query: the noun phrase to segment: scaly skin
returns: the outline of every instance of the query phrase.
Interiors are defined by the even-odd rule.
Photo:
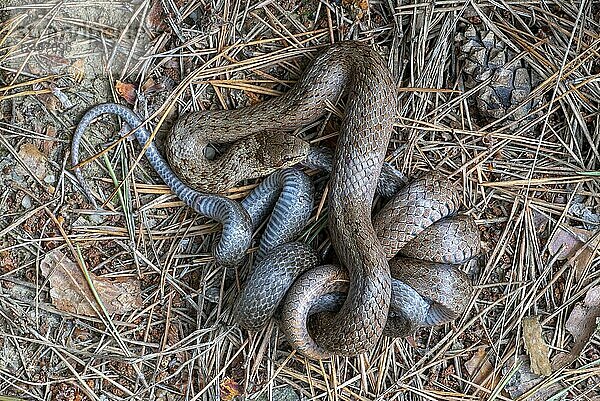
[[[430,173],[412,182],[404,188],[382,208],[373,219],[375,230],[382,241],[386,258],[390,258],[392,285],[390,308],[384,332],[388,336],[405,336],[422,326],[441,324],[454,319],[463,312],[471,297],[472,289],[469,279],[455,264],[463,263],[479,253],[480,249],[479,233],[472,218],[463,215],[453,216],[459,205],[458,189],[438,173]],[[321,343],[315,333],[319,328],[319,314],[309,320],[315,309],[325,312],[325,316],[339,309],[340,300],[335,297],[323,301],[324,296],[333,293],[345,292],[351,277],[342,266],[327,265],[304,270],[288,291],[281,305],[280,326],[293,348],[311,358],[324,358],[336,354]],[[293,255],[288,252],[288,260],[301,259],[300,255]],[[273,293],[266,285],[262,293]],[[278,270],[282,267],[271,266],[270,271]],[[257,298],[263,294],[257,290]]]
[[[248,136],[265,129],[292,129],[315,120],[325,112],[325,105],[347,94],[346,114],[341,126],[337,149],[332,161],[329,206],[329,223],[333,246],[348,272],[339,268],[325,267],[334,272],[334,288],[345,280],[348,294],[338,312],[320,314],[311,327],[313,345],[307,350],[301,349],[307,356],[320,357],[333,354],[355,355],[371,349],[383,333],[389,312],[393,323],[395,318],[405,319],[404,312],[389,308],[392,289],[401,288],[399,299],[411,300],[415,291],[405,284],[392,284],[388,262],[389,247],[398,247],[398,241],[381,246],[371,220],[371,206],[393,125],[396,101],[395,86],[389,72],[380,57],[366,45],[355,42],[344,42],[333,45],[316,58],[295,87],[283,96],[254,106],[215,114],[222,120],[215,122],[205,113],[192,113],[182,117],[175,127],[166,150],[173,162],[173,155],[189,162],[189,157],[203,157],[203,147],[206,126],[217,134],[222,127],[236,136]],[[153,166],[173,191],[198,212],[221,221],[224,226],[223,236],[215,254],[222,263],[233,264],[239,261],[250,241],[250,234],[257,218],[249,216],[254,200],[245,204],[246,209],[225,198],[200,193],[189,188],[178,179],[151,143],[145,152]],[[116,105],[100,105],[84,115],[73,139],[73,165],[79,163],[77,150],[82,133],[92,120],[101,114],[110,113],[120,115],[133,128],[140,144],[145,144],[149,137],[148,132],[140,126],[143,122],[127,108]],[[434,311],[425,323],[439,322],[449,318],[453,311],[442,308]],[[188,170],[179,166],[186,182],[193,178],[194,169]],[[407,305],[407,309],[432,309],[425,303]],[[270,230],[273,234],[280,226],[279,217],[286,216],[284,208]],[[409,229],[402,242],[408,243],[417,235]],[[415,265],[420,279],[429,269]],[[290,194],[284,190],[280,198],[291,202]],[[430,224],[417,223],[422,232]],[[262,212],[251,211],[251,216],[263,216]],[[464,285],[464,280],[457,278],[458,287]],[[279,246],[277,242],[272,242],[269,249]],[[427,203],[416,208],[427,210]],[[309,292],[318,291],[311,285]],[[268,255],[268,248],[260,257]],[[81,182],[81,172],[76,171]],[[395,326],[404,327],[402,322]],[[249,127],[253,132],[243,130]]]
[[[373,229],[370,215],[372,203],[387,147],[392,132],[396,111],[396,87],[389,71],[381,57],[367,45],[359,42],[342,42],[333,45],[317,56],[294,87],[282,96],[245,108],[224,111],[191,113],[180,118],[167,141],[166,152],[172,167],[189,184],[206,177],[196,177],[195,160],[202,159],[205,143],[217,140],[228,142],[263,131],[291,130],[316,120],[326,112],[328,103],[335,103],[343,94],[347,97],[346,112],[340,128],[338,143],[333,160],[329,196],[329,228],[335,250],[350,275],[348,298],[338,314],[323,316],[314,332],[316,341],[334,354],[355,355],[371,349],[382,334],[388,312],[391,292],[391,280],[387,259]]]
[[[223,233],[220,240],[214,250],[216,261],[224,265],[235,265],[241,262],[250,244],[252,233],[252,226],[250,218],[246,211],[239,203],[221,196],[200,193],[186,186],[173,172],[158,151],[153,142],[146,149],[146,157],[162,179],[181,200],[200,214],[215,219],[223,225]],[[104,114],[112,114],[121,117],[128,126],[135,129],[134,134],[139,142],[143,147],[148,141],[151,135],[143,126],[143,120],[127,107],[118,104],[106,103],[94,107],[87,111],[81,120],[73,136],[71,151],[72,165],[77,166],[79,162],[79,146],[84,133],[93,120]],[[74,171],[88,198],[95,204],[94,199],[80,169],[76,167]]]
[[[237,265],[242,261],[250,244],[252,233],[265,218],[275,205],[274,209],[261,240],[258,259],[272,248],[292,240],[304,228],[313,206],[313,188],[312,183],[306,174],[296,169],[290,168],[276,172],[262,182],[241,204],[221,196],[202,193],[188,187],[176,176],[158,151],[154,143],[150,143],[146,150],[146,157],[163,180],[181,200],[200,214],[215,219],[223,224],[223,233],[213,252],[217,262],[227,266]],[[125,121],[129,129],[135,127],[134,134],[142,147],[149,141],[150,134],[143,126],[143,120],[128,108],[118,104],[106,103],[91,108],[82,118],[73,136],[72,143],[72,165],[77,166],[79,162],[79,146],[83,135],[94,119],[105,114],[117,115]],[[96,202],[83,176],[80,168],[75,167],[74,172],[90,201],[96,206]]]

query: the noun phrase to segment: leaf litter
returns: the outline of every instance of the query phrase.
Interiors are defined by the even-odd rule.
[[[93,293],[96,293],[107,313],[111,315],[121,315],[133,311],[142,306],[141,284],[138,279],[130,277],[108,278],[98,276],[92,272],[83,272],[81,267],[59,250],[56,249],[47,253],[40,265],[41,272],[48,280],[50,287],[50,296],[53,304],[59,309],[67,312],[89,316],[97,316],[100,307]],[[85,277],[89,276],[89,282]]]
[[[58,380],[87,399],[217,400],[223,394],[221,384],[229,377],[237,386],[238,398],[254,398],[259,393],[276,400],[274,389],[290,385],[303,399],[362,400],[398,400],[549,399],[565,391],[571,399],[595,399],[599,386],[596,295],[585,295],[598,286],[599,273],[594,230],[600,203],[598,180],[591,175],[600,164],[597,146],[600,97],[598,39],[600,8],[595,2],[491,2],[261,1],[193,1],[142,5],[61,3],[45,9],[14,1],[2,30],[6,33],[1,84],[6,101],[0,104],[0,203],[0,263],[5,263],[0,278],[0,329],[16,352],[9,365],[0,365],[0,393],[48,401]],[[126,143],[112,151],[107,164],[91,163],[84,173],[106,198],[113,190],[102,178],[135,165],[130,190],[123,191],[128,204],[102,213],[106,227],[73,224],[97,213],[80,194],[67,161],[70,136],[83,112],[94,104],[115,100],[116,80],[141,88],[140,96],[127,95],[144,116],[168,110],[174,114],[198,109],[239,107],[285,91],[322,45],[343,39],[361,39],[373,44],[385,57],[399,83],[401,103],[388,159],[410,178],[436,168],[463,185],[463,201],[476,220],[489,247],[479,266],[469,271],[478,289],[467,311],[455,324],[417,332],[412,346],[403,339],[383,339],[369,355],[315,362],[293,354],[274,326],[260,333],[244,333],[232,323],[228,310],[236,289],[209,255],[218,226],[193,214],[171,196],[139,153],[139,147]],[[472,108],[478,89],[466,90],[460,85],[456,40],[465,24],[479,24],[512,49],[544,78],[534,96],[544,98],[541,116],[513,123],[481,120]],[[141,282],[145,299],[119,299],[115,280],[91,273],[87,282],[78,264],[65,254],[44,262],[44,270],[62,272],[58,281],[37,279],[39,261],[70,241],[82,244],[83,260],[96,266],[125,266],[121,279]],[[15,155],[24,143],[53,143],[53,153],[43,152],[58,181],[41,205],[37,196],[44,181],[18,180],[19,190],[13,188]],[[95,301],[90,289],[114,294],[114,299],[99,298],[116,311],[134,304],[130,320],[113,327],[90,318]],[[533,374],[522,335],[531,334],[538,345],[547,342],[553,371],[549,377]],[[115,125],[99,118],[84,142],[81,151],[94,155],[115,135]],[[32,210],[44,208],[66,227],[66,239],[49,229],[44,213],[26,226],[19,194],[28,190]],[[334,118],[303,132],[312,140],[335,142],[336,128]],[[63,326],[57,333],[37,331],[46,313],[57,315]],[[158,97],[142,83],[167,77],[174,82]],[[15,297],[5,290],[16,282],[32,288],[35,299]],[[88,305],[75,314],[46,306],[56,298],[77,312],[77,301]],[[61,90],[41,99],[36,92],[52,89],[31,83],[39,77]],[[323,226],[306,235],[316,248],[325,245]],[[77,34],[69,40],[51,33],[57,21]],[[539,316],[540,325],[525,333],[523,316]],[[211,286],[220,289],[215,304],[205,294]],[[567,198],[576,193],[582,207],[568,207]],[[107,243],[126,252],[117,256],[101,246]],[[243,197],[252,182],[233,191],[236,198]],[[140,106],[141,92],[149,98],[148,113]],[[541,211],[550,220],[541,223],[531,213]],[[121,291],[139,294],[138,283]],[[551,222],[561,222],[552,239]],[[67,49],[56,52],[50,44]],[[38,30],[41,22],[51,30]]]

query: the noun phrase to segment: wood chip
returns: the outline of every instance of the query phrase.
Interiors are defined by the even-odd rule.
[[[488,346],[481,346],[477,350],[469,360],[465,362],[465,368],[469,374],[471,381],[477,384],[490,389],[495,387],[499,378],[493,377],[494,368],[491,362],[490,362],[487,350]]]
[[[533,373],[544,376],[549,376],[552,372],[552,368],[549,359],[549,348],[542,336],[542,329],[537,315],[532,317],[525,317],[522,322],[523,326],[523,337],[526,349],[530,359],[530,363]]]
[[[223,401],[231,401],[242,393],[240,391],[240,386],[234,379],[230,378],[225,378],[220,384],[220,399]]]

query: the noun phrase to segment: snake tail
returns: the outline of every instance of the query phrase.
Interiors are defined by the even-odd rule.
[[[249,247],[252,234],[252,226],[250,218],[245,209],[238,203],[222,196],[201,193],[192,189],[183,183],[174,173],[163,158],[154,144],[150,143],[146,148],[145,155],[152,166],[169,188],[186,204],[202,215],[216,220],[222,224],[223,228],[222,234],[220,239],[213,249],[214,256],[218,263],[225,265],[236,265],[240,263]],[[151,136],[148,130],[143,127],[144,122],[136,113],[124,106],[112,103],[105,103],[94,107],[87,111],[80,121],[72,138],[71,161],[73,166],[79,166],[79,146],[84,133],[89,125],[98,117],[105,114],[117,115],[123,119],[129,128],[134,130],[134,134],[141,145],[145,146]],[[74,171],[81,186],[94,205],[95,201],[79,167],[75,167]]]

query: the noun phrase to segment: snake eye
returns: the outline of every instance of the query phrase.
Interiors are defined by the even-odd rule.
[[[216,156],[216,151],[211,145],[207,145],[203,150],[203,154],[206,159],[209,160],[214,160]]]

